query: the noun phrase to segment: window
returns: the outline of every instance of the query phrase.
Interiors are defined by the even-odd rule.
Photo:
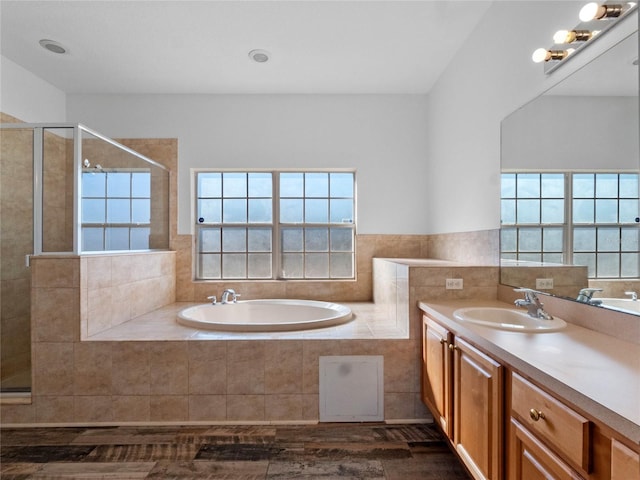
[[[129,250],[149,249],[150,219],[151,203],[150,197],[151,183],[149,170],[101,171],[82,172],[82,251]]]
[[[638,174],[632,173],[506,173],[502,175],[501,212],[502,227],[501,234],[501,258],[560,263],[570,263],[588,266],[589,278],[640,278],[640,240],[637,222],[639,201]]]
[[[197,279],[354,279],[355,187],[355,176],[353,172],[196,172],[197,246]]]

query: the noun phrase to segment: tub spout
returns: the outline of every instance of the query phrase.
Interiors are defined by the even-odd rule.
[[[223,292],[220,304],[237,303],[237,298],[241,296],[241,295],[236,293],[235,290],[231,289],[227,289]]]

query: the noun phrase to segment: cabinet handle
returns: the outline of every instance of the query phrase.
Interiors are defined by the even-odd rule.
[[[545,416],[543,412],[532,408],[529,412],[531,419],[536,422],[540,419],[545,419]]]
[[[458,348],[453,344],[449,344],[449,347],[448,348],[452,351]]]
[[[441,345],[442,345],[446,344],[446,340],[442,338],[439,340],[439,341]]]

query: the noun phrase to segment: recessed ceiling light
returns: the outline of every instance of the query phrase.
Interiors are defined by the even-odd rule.
[[[255,49],[249,52],[249,57],[254,61],[257,63],[266,63],[270,58],[270,54],[268,51],[260,49]]]
[[[63,54],[67,53],[67,49],[59,43],[55,41],[46,39],[43,39],[38,42],[42,47],[51,52],[57,54]]]

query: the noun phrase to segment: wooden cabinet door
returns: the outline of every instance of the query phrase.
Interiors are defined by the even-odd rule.
[[[427,317],[424,317],[423,328],[423,357],[422,380],[422,399],[429,408],[434,416],[435,421],[439,422],[446,435],[452,437],[451,406],[451,351],[449,347],[451,343],[451,333],[445,328]]]
[[[453,404],[454,432],[453,440],[455,448],[476,479],[498,480],[502,479],[503,447],[503,367],[498,363],[460,338],[456,338],[454,345],[454,400]]]
[[[634,451],[615,439],[612,440],[611,461],[611,480],[640,480],[640,453]]]
[[[509,480],[576,480],[582,478],[523,426],[515,420],[511,418],[510,431],[509,468]]]

